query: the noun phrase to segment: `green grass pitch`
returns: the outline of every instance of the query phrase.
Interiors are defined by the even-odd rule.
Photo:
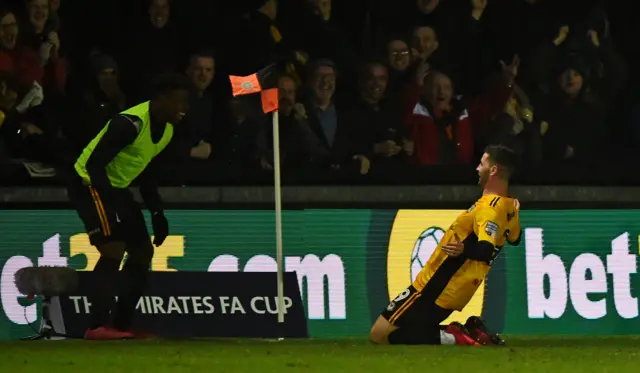
[[[414,372],[427,373],[505,372],[516,373],[543,372],[547,373],[592,372],[637,372],[640,365],[640,337],[513,337],[507,337],[508,347],[425,346],[375,346],[362,339],[265,341],[261,340],[124,341],[106,342],[70,341],[17,341],[0,343],[0,372],[14,373],[45,372],[121,372],[125,373],[144,372],[172,373],[191,372],[258,373],[317,372],[330,373],[373,372],[396,373]]]

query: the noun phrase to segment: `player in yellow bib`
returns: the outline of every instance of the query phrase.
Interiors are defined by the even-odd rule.
[[[448,344],[479,345],[500,343],[496,336],[489,332],[477,317],[470,318],[465,325],[453,323],[444,328],[439,326],[452,312],[462,310],[472,297],[487,275],[494,260],[506,243],[518,246],[521,233],[519,218],[519,201],[508,195],[508,182],[515,169],[516,157],[512,150],[500,145],[487,147],[478,167],[479,183],[483,189],[483,195],[471,208],[459,215],[446,232],[440,243],[411,286],[396,297],[381,314],[371,330],[370,339],[376,344]]]
[[[68,188],[68,195],[83,222],[91,243],[101,255],[94,269],[96,283],[94,293],[90,295],[91,308],[91,323],[85,334],[85,339],[112,339],[133,338],[130,328],[135,307],[145,287],[154,250],[142,211],[129,190],[131,183],[140,178],[140,193],[148,209],[151,213],[154,236],[153,245],[160,246],[169,234],[168,222],[164,215],[156,180],[161,171],[160,167],[148,167],[154,158],[164,150],[172,139],[175,125],[179,123],[187,111],[190,85],[186,77],[174,73],[158,77],[152,89],[153,93],[151,100],[132,107],[113,117],[83,151],[74,165]],[[119,292],[116,287],[118,271],[126,251],[127,260],[123,268],[124,285]],[[116,294],[118,298],[117,306],[113,307]],[[113,323],[109,320],[113,313]]]

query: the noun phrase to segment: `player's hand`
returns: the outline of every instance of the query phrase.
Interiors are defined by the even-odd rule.
[[[597,31],[593,30],[589,30],[588,32],[588,36],[592,44],[597,48],[599,48],[601,44],[600,45],[600,40]]]
[[[430,65],[425,61],[421,61],[418,66],[416,70],[416,84],[421,87],[424,85],[424,81],[429,73],[430,71]]]
[[[303,104],[299,103],[295,103],[293,107],[293,110],[295,118],[296,119],[300,121],[309,119],[307,114],[306,109]]]
[[[169,234],[169,230],[168,221],[162,212],[157,212],[152,214],[152,225],[154,236],[153,244],[157,247],[162,245],[165,240]]]
[[[306,65],[309,59],[309,55],[306,52],[302,51],[295,51],[295,55],[296,61],[303,65]]]
[[[456,257],[462,254],[464,250],[464,245],[460,240],[460,239],[457,234],[454,234],[454,237],[455,241],[447,243],[448,244],[443,245],[442,250],[449,256]]]
[[[412,155],[413,155],[415,149],[415,145],[413,141],[404,139],[406,140],[403,140],[403,145],[402,147],[406,154],[411,156]]]
[[[53,45],[53,47],[51,51],[51,56],[55,59],[59,58],[58,57],[59,52],[61,44],[60,43],[60,39],[58,33],[54,31],[53,31],[48,34],[47,40]]]
[[[514,80],[518,74],[520,63],[520,57],[516,54],[513,58],[510,64],[508,66],[502,59],[500,62],[502,68],[503,74],[507,83],[507,85],[511,86],[513,84]]]
[[[23,123],[21,124],[21,128],[23,132],[25,137],[27,136],[34,135],[42,135],[45,133],[39,127],[31,123],[26,122],[28,123]]]
[[[360,174],[363,175],[369,174],[368,173],[371,166],[370,160],[365,156],[363,155],[357,155],[353,157],[354,160],[358,160],[360,163]]]
[[[201,140],[198,145],[197,145],[192,148],[190,153],[191,157],[199,159],[207,159],[210,157],[212,149],[210,144],[202,140]]]
[[[374,152],[382,155],[387,157],[391,157],[397,155],[402,149],[402,147],[398,146],[396,142],[392,140],[388,140],[374,145]]]
[[[260,165],[263,170],[267,170],[268,171],[273,170],[273,166],[272,166],[270,161],[264,156],[261,156],[260,159]]]
[[[558,34],[557,35],[553,41],[554,45],[558,46],[564,42],[566,40],[569,33],[569,28],[567,25],[563,25],[559,30]]]

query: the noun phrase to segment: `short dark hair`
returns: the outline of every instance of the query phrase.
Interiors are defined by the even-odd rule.
[[[423,84],[424,87],[426,88],[434,82],[436,77],[441,76],[443,76],[447,78],[455,89],[455,85],[451,76],[444,71],[438,69],[430,68],[429,72],[425,77]]]
[[[438,31],[436,27],[432,24],[422,24],[414,26],[411,29],[411,36],[413,37],[418,29],[425,28],[429,28],[433,30],[436,36],[436,39],[440,39],[438,37]]]
[[[307,65],[307,70],[308,76],[313,76],[317,71],[320,67],[325,67],[323,66],[331,67],[337,75],[338,73],[336,65],[332,60],[324,58],[313,60]]]
[[[518,161],[518,157],[516,153],[510,148],[504,145],[500,144],[486,146],[484,151],[489,157],[490,162],[499,165],[505,175],[508,180],[514,173],[516,169]]]
[[[181,90],[185,90],[189,91],[192,87],[191,81],[185,76],[175,73],[164,73],[157,76],[154,80],[151,85],[151,97],[156,98],[159,96],[164,95],[171,92]]]
[[[386,70],[388,70],[388,66],[383,62],[377,59],[373,58],[368,60],[361,66],[359,74],[359,79],[363,79],[367,78],[369,73],[373,67],[381,67],[385,69]]]
[[[154,4],[154,0],[146,0],[146,9],[148,9]],[[171,0],[166,1],[168,2],[169,6],[173,5]]]
[[[215,60],[215,55],[213,51],[209,50],[200,50],[194,52],[190,54],[189,59],[189,64],[193,63],[194,60],[198,58],[210,58],[214,60]]]
[[[281,74],[278,77],[278,84],[279,84],[281,80],[286,79],[292,80],[295,86],[297,90],[298,89],[300,84],[299,84],[298,80],[291,74],[286,72]]]
[[[403,43],[409,47],[410,49],[410,42],[409,42],[407,37],[394,35],[385,39],[385,43],[382,46],[381,52],[385,55],[389,52],[389,47],[392,42],[399,41]]]

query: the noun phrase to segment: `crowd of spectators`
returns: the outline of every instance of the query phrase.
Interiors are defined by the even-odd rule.
[[[285,182],[358,182],[401,183],[411,179],[436,183],[456,175],[473,181],[473,171],[486,144],[503,143],[518,151],[525,175],[554,167],[588,170],[624,158],[640,134],[640,112],[627,97],[630,69],[616,42],[615,25],[600,2],[548,0],[356,0],[337,3],[331,0],[269,0],[235,1],[163,0],[133,1],[14,0],[0,5],[0,161],[5,180],[14,178],[25,163],[37,162],[62,172],[114,114],[147,99],[147,88],[152,77],[164,71],[184,72],[193,82],[191,109],[178,128],[174,142],[161,157],[177,172],[167,172],[177,183],[216,182],[250,183],[268,180],[273,168],[271,116],[261,113],[258,96],[231,97],[228,75],[248,75],[274,62],[279,70],[281,164]]]

